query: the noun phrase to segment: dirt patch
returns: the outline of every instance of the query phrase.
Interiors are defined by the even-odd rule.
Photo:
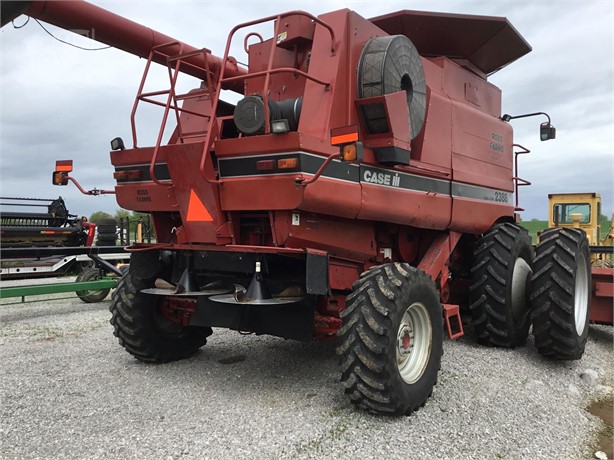
[[[598,433],[598,442],[596,448],[606,453],[607,457],[610,459],[614,458],[614,423],[613,419],[614,415],[614,404],[613,397],[609,396],[608,398],[592,402],[587,408],[589,412],[603,420],[605,427]]]

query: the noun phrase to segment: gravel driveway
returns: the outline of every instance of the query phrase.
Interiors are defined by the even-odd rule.
[[[400,458],[423,459],[593,459],[595,435],[603,428],[601,421],[584,410],[590,400],[612,392],[614,376],[613,328],[591,326],[585,356],[580,362],[549,362],[539,357],[531,340],[524,348],[513,350],[490,349],[475,345],[469,336],[453,342],[446,339],[439,382],[426,406],[409,417],[388,418],[355,411],[341,392],[333,344],[306,344],[265,336],[242,336],[236,332],[216,329],[205,347],[193,358],[164,365],[146,365],[135,360],[118,345],[109,322],[108,301],[87,305],[77,299],[14,305],[0,305],[1,419],[0,424],[1,458],[72,458],[231,459],[330,458],[339,459]]]

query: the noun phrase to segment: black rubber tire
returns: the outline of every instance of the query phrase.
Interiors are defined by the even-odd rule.
[[[101,239],[117,239],[117,233],[115,232],[98,232],[98,238]]]
[[[351,402],[361,408],[373,412],[395,415],[407,415],[421,407],[432,393],[440,367],[442,351],[443,331],[442,309],[435,284],[426,273],[405,263],[394,263],[376,267],[362,274],[353,286],[353,292],[347,297],[346,308],[340,313],[344,323],[338,333],[340,344],[336,351],[340,358],[341,381]],[[409,383],[402,377],[398,362],[398,343],[405,312],[416,307],[429,319],[422,325],[430,323],[430,327],[420,327],[418,321],[412,332],[416,333],[410,344],[415,353],[429,353],[415,369],[418,375]],[[420,329],[429,331],[429,337],[419,335]],[[427,345],[420,349],[421,340],[426,340]]]
[[[117,288],[113,293],[112,297],[113,301],[110,307],[112,315],[110,322],[114,327],[114,334],[118,339],[121,346],[138,360],[155,363],[162,363],[187,358],[196,353],[207,342],[206,338],[212,333],[212,329],[207,327],[189,327],[173,323],[162,316],[157,309],[159,296],[143,294],[140,290],[154,286],[155,277],[143,279],[131,272],[134,261],[131,261],[131,265],[127,272],[120,280]]]
[[[76,295],[83,301],[87,303],[96,303],[101,301],[105,299],[108,295],[110,291],[110,287],[105,289],[80,291],[76,291]],[[75,281],[77,282],[92,281],[100,279],[101,277],[100,269],[94,267],[85,269],[80,272]]]
[[[117,225],[117,221],[114,219],[100,219],[97,223],[97,225],[98,227],[103,226],[115,226]]]
[[[534,274],[532,278],[531,313],[535,343],[539,353],[552,359],[571,360],[580,359],[583,355],[588,335],[589,316],[592,284],[589,245],[585,232],[579,229],[569,228],[552,228],[543,232],[536,250],[536,254]]]
[[[517,272],[518,276],[523,273],[524,288],[517,301],[513,303],[513,277],[517,259],[522,258],[531,270],[533,265],[533,250],[528,232],[523,228],[510,223],[502,223],[494,226],[480,239],[476,246],[471,273],[470,300],[471,320],[478,343],[489,346],[512,348],[523,345],[527,338],[530,325],[529,300],[530,271]]]
[[[115,234],[117,230],[117,226],[115,224],[109,225],[107,224],[103,224],[105,225],[97,225],[97,230],[99,235],[102,234]]]
[[[96,240],[96,246],[116,246],[117,242],[115,239],[111,240],[101,239],[100,238]]]

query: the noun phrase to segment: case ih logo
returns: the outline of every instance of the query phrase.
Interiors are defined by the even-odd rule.
[[[399,187],[400,183],[400,176],[397,174],[393,176],[389,174],[379,172],[375,172],[370,170],[365,170],[363,174],[363,181],[375,184]]]

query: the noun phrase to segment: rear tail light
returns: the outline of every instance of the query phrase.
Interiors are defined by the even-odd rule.
[[[118,180],[137,180],[142,178],[142,171],[140,170],[123,170],[121,171],[115,171],[113,175],[114,179]]]

